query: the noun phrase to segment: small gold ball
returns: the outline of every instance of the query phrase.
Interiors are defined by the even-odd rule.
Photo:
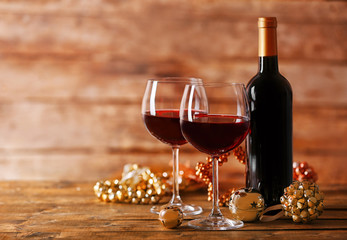
[[[153,177],[152,179],[151,177],[148,181],[149,186],[150,185],[153,185],[154,181]]]
[[[127,193],[127,197],[131,199],[131,198],[135,197],[135,193],[132,191],[128,191]]]
[[[108,199],[113,202],[115,201],[115,195],[112,191],[111,193],[108,193]]]
[[[316,205],[317,201],[318,200],[314,197],[310,197],[307,201],[308,202],[308,206],[310,207],[314,207]]]
[[[163,196],[164,195],[164,191],[160,188],[158,188],[157,187],[156,192],[159,196]]]
[[[102,199],[102,192],[97,192],[96,194],[97,198]]]
[[[173,228],[175,228],[181,225],[183,221],[183,213],[181,209],[177,207],[167,207],[163,209],[162,209],[159,214],[159,219],[163,226],[170,229]]]
[[[301,218],[297,215],[292,215],[292,218],[294,222],[301,222]]]
[[[292,213],[288,211],[285,211],[285,216],[290,217],[292,216]]]
[[[151,196],[150,200],[151,204],[155,204],[159,202],[160,201],[160,197],[158,196]]]
[[[147,187],[146,181],[141,181],[136,185],[136,189],[139,190],[145,190]]]
[[[306,190],[304,191],[304,195],[307,199],[308,198],[312,196],[313,196],[314,192],[311,190]]]
[[[285,201],[285,200],[284,196],[281,196],[280,201],[282,205]]]
[[[298,181],[294,181],[293,184],[292,184],[294,189],[298,189],[299,185],[299,182]]]
[[[119,185],[119,180],[117,179],[116,178],[113,182],[114,185]]]
[[[141,198],[141,204],[148,204],[150,200],[149,197],[145,197]]]
[[[303,210],[303,212],[302,210],[300,216],[303,220],[303,218],[307,218],[309,215],[307,210]]]
[[[296,208],[298,207],[293,207],[292,210],[292,214],[295,215],[300,215],[300,209]]]
[[[315,206],[314,208],[308,208],[308,213],[311,215],[315,214],[316,212]]]
[[[303,190],[295,190],[294,193],[295,197],[298,199],[302,198],[303,194]]]
[[[107,180],[104,182],[104,184],[105,186],[110,187],[112,185],[111,181]]]
[[[136,193],[137,198],[143,198],[145,195],[145,191],[143,190],[137,190]]]
[[[104,186],[103,185],[103,183],[101,182],[97,182],[94,186],[94,191],[97,192],[99,191],[100,187]]]
[[[308,190],[310,186],[309,182],[308,181],[304,181],[303,183],[302,181],[302,186],[304,190]]]
[[[153,189],[147,189],[146,194],[148,194],[150,196],[154,194],[154,193]]]
[[[122,191],[120,190],[119,189],[116,193],[117,200],[121,202],[125,201],[124,200],[124,195]]]
[[[102,200],[108,202],[110,201],[108,197],[108,194],[107,193],[103,193],[102,196]]]
[[[319,212],[323,212],[324,208],[324,206],[322,202],[320,202],[317,207],[317,209]]]
[[[305,208],[307,203],[306,202],[304,198],[300,198],[297,202],[297,208],[300,209],[304,209]]]

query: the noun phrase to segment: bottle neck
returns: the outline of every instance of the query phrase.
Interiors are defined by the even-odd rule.
[[[270,72],[274,73],[278,73],[278,67],[277,46],[277,38],[276,27],[259,27],[259,72],[261,73]]]
[[[259,72],[262,73],[271,73],[275,74],[279,72],[278,65],[278,59],[277,55],[275,56],[260,56],[259,59]]]

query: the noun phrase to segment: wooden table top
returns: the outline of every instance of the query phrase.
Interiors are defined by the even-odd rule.
[[[225,238],[246,239],[262,238],[321,239],[330,238],[347,239],[347,186],[324,187],[325,199],[325,211],[317,220],[309,224],[297,224],[288,219],[283,218],[269,223],[246,223],[242,229],[227,231],[199,231],[187,227],[187,221],[193,218],[186,218],[182,225],[177,229],[170,230],[163,227],[157,219],[157,215],[151,214],[149,205],[138,205],[100,202],[94,195],[93,190],[94,183],[78,182],[29,182],[25,181],[15,182],[0,182],[0,239],[54,239],[58,238],[75,239],[192,239],[221,239]],[[184,202],[197,204],[203,207],[204,211],[203,215],[208,215],[211,203],[206,201],[206,193],[202,192],[181,194]],[[231,216],[227,208],[222,208],[224,215]]]

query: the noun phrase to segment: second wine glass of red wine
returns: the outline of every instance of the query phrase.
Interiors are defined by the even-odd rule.
[[[204,230],[228,230],[242,227],[244,222],[234,219],[234,220],[225,218],[219,208],[218,197],[219,193],[218,188],[218,160],[221,155],[230,151],[242,143],[248,133],[250,122],[248,104],[244,85],[236,83],[221,83],[201,84],[197,83],[186,86],[183,96],[180,111],[180,124],[183,135],[190,144],[200,151],[212,157],[212,182],[213,186],[212,211],[208,217],[198,219],[188,222],[188,225],[194,228]]]
[[[170,202],[162,206],[153,206],[150,212],[158,214],[163,208],[171,206],[177,206],[183,211],[184,215],[196,215],[202,213],[202,208],[192,204],[184,204],[181,199],[179,192],[179,152],[180,146],[187,143],[181,132],[179,120],[179,110],[182,97],[186,84],[202,83],[202,80],[197,78],[169,77],[171,78],[161,78],[148,80],[142,103],[142,116],[146,127],[150,134],[162,142],[171,146],[173,157],[173,192]]]

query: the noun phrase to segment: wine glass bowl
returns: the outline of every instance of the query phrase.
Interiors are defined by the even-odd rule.
[[[160,210],[166,207],[173,206],[180,207],[184,215],[194,215],[202,213],[202,208],[198,206],[185,204],[183,203],[179,194],[179,184],[178,180],[179,168],[179,150],[180,146],[187,143],[181,132],[179,118],[179,113],[182,96],[186,85],[196,83],[202,83],[202,79],[192,78],[186,78],[177,77],[173,78],[168,78],[152,79],[148,80],[142,103],[142,116],[145,125],[150,134],[162,142],[171,146],[173,154],[173,176],[172,180],[173,184],[173,192],[172,197],[169,203],[162,206],[153,206],[150,211],[153,213],[159,214]]]
[[[213,187],[213,204],[211,214],[207,217],[190,221],[188,225],[194,228],[205,230],[226,230],[238,228],[243,226],[243,222],[238,220],[233,220],[225,218],[220,211],[218,203],[218,160],[221,154],[227,153],[242,143],[249,131],[250,121],[248,103],[244,85],[236,83],[229,84],[225,83],[216,83],[210,84],[194,83],[186,86],[182,99],[180,113],[180,124],[183,135],[190,144],[200,151],[208,154],[212,157]]]

